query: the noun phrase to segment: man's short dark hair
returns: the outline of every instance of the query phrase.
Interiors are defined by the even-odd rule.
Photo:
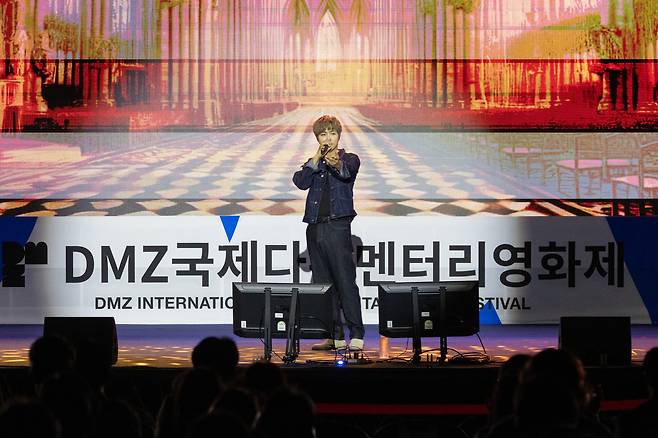
[[[330,128],[337,132],[339,138],[340,138],[342,130],[341,124],[336,117],[329,115],[323,115],[314,122],[313,127],[313,131],[316,138],[323,132],[328,128]]]
[[[40,383],[49,378],[55,377],[68,374],[72,372],[74,368],[76,360],[76,351],[73,345],[66,339],[56,336],[47,336],[37,339],[31,346],[29,352],[29,356],[31,371],[36,383]]]
[[[230,378],[239,362],[239,352],[235,343],[231,338],[225,337],[220,338],[214,337],[207,337],[200,342],[193,350],[191,360],[192,358],[193,367],[198,368],[208,368],[217,372],[224,378]]]

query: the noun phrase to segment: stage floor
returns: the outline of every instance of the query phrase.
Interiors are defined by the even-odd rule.
[[[200,340],[208,336],[229,336],[235,339],[239,347],[241,364],[247,364],[263,356],[263,344],[260,339],[247,339],[234,337],[231,325],[118,325],[117,329],[119,348],[118,366],[125,367],[137,366],[171,368],[191,366],[191,351]],[[533,354],[543,349],[557,346],[558,327],[554,325],[536,326],[482,326],[480,336],[493,364],[502,363],[515,353]],[[42,334],[42,325],[0,325],[0,366],[27,366],[29,346]],[[391,362],[400,363],[411,357],[411,340],[381,338],[378,333],[377,326],[367,326],[364,355],[375,362],[393,358]],[[632,326],[632,360],[639,363],[650,348],[658,345],[658,326]],[[335,352],[312,352],[311,345],[317,341],[303,340],[301,344],[301,354],[296,363],[331,362],[336,358]],[[482,352],[482,348],[476,336],[448,338],[448,346],[462,353]],[[437,349],[439,345],[438,338],[423,339],[423,350]],[[277,340],[272,343],[276,354],[283,355],[285,348],[285,340]],[[437,359],[438,351],[431,351],[432,358]],[[272,361],[281,362],[280,358],[275,355]],[[451,350],[449,356],[457,354]]]

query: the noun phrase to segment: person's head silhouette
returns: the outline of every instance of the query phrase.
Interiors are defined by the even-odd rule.
[[[239,352],[235,342],[231,338],[225,337],[220,338],[214,337],[207,337],[197,344],[193,350],[191,358],[194,368],[207,368],[216,372],[226,381],[230,380],[234,373],[239,361]]]

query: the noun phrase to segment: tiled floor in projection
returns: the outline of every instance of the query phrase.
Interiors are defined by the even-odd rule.
[[[345,125],[340,145],[360,156],[363,164],[355,186],[356,207],[360,214],[392,215],[432,214],[462,216],[479,214],[500,215],[544,215],[603,214],[602,207],[596,204],[590,206],[580,198],[568,203],[564,198],[573,198],[573,177],[568,174],[559,191],[555,179],[555,169],[547,162],[513,159],[502,148],[482,143],[482,134],[411,132],[379,132],[377,125],[352,108],[305,107],[270,119],[233,128],[230,132],[29,134],[0,137],[0,201],[0,214],[23,215],[225,214],[302,214],[305,193],[295,188],[291,180],[292,173],[313,153],[316,145],[309,128],[315,118],[324,113],[335,113]],[[611,188],[593,175],[583,175],[580,181],[585,198],[609,198]]]

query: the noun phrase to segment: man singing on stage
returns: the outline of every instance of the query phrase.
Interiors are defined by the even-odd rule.
[[[312,282],[317,283],[333,283],[334,338],[313,346],[313,350],[325,350],[338,349],[347,347],[344,335],[341,317],[341,310],[344,315],[350,334],[349,350],[363,350],[364,327],[362,320],[359,291],[356,281],[356,268],[352,257],[351,222],[356,214],[353,204],[353,185],[360,166],[360,161],[357,155],[338,148],[342,127],[340,123],[335,117],[326,115],[313,122],[313,131],[319,144],[316,153],[293,175],[293,182],[301,190],[309,189],[303,221],[308,223],[306,233],[312,273]]]

